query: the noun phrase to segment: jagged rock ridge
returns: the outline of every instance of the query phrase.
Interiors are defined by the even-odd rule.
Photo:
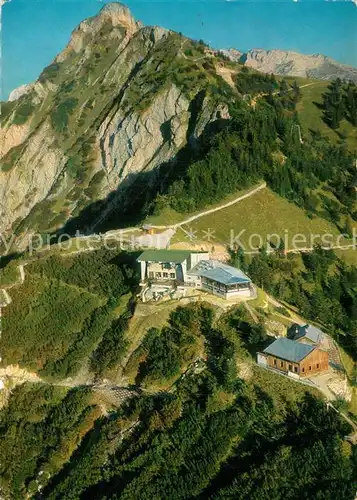
[[[338,77],[345,80],[350,80],[357,83],[357,68],[342,64],[330,58],[320,54],[306,55],[291,51],[275,50],[253,49],[245,53],[240,52],[234,49],[221,51],[234,62],[242,62],[247,66],[262,72],[285,76],[293,76],[325,80],[332,80]]]

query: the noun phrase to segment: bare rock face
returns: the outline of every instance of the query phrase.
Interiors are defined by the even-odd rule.
[[[0,157],[4,156],[13,148],[23,143],[27,137],[30,131],[30,126],[28,122],[23,125],[18,125],[14,124],[9,127],[5,127],[0,130]]]
[[[99,130],[99,134],[102,152],[100,162],[102,167],[105,168],[110,185],[114,188],[117,184],[118,175],[123,179],[129,174],[138,173],[145,169],[151,169],[171,158],[174,153],[184,144],[190,115],[188,114],[189,102],[178,88],[172,86],[156,97],[148,108],[142,114],[134,113],[127,114],[121,109],[111,118],[103,122]]]
[[[140,174],[148,174],[175,157],[188,141],[197,139],[211,122],[229,118],[228,104],[218,102],[207,94],[204,79],[201,88],[191,90],[188,84],[173,83],[172,75],[182,61],[188,63],[182,54],[183,36],[158,27],[144,27],[135,21],[127,8],[119,4],[107,4],[97,16],[82,22],[74,32],[67,47],[24,93],[14,93],[2,121],[0,135],[2,166],[0,173],[0,209],[1,231],[9,236],[14,232],[21,238],[34,231],[53,231],[64,225],[68,219],[78,216],[84,208],[99,200],[106,200],[109,195],[125,200],[125,191],[135,183]],[[94,214],[90,223],[93,227],[107,215],[101,207],[102,212]],[[198,105],[195,97],[202,94]]]
[[[0,190],[1,208],[3,231],[7,228],[11,226],[16,219],[21,219],[29,214],[32,207],[41,201],[47,196],[64,165],[65,159],[60,149],[55,147],[54,138],[51,132],[49,124],[45,122],[40,127],[32,140],[28,141],[23,151],[17,167],[7,172],[0,173]]]
[[[11,92],[9,96],[8,101],[11,102],[15,101],[24,95],[25,95],[32,91],[34,85],[32,84],[25,84],[18,87]]]
[[[240,51],[236,49],[232,48],[233,49],[224,49],[219,51],[219,53],[223,54],[224,56],[229,58],[232,62],[236,62],[236,63],[240,62],[241,58],[243,55],[244,54]]]
[[[273,50],[253,49],[242,56],[241,60],[249,67],[265,73],[272,73],[284,76],[296,76],[314,79],[331,80],[338,78],[350,80],[357,82],[357,68],[339,63],[331,58],[319,54],[305,55],[291,51]]]

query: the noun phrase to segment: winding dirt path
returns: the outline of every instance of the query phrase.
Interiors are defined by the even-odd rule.
[[[256,187],[245,194],[240,196],[229,202],[218,206],[212,209],[206,210],[201,212],[178,223],[171,225],[167,226],[161,225],[163,226],[158,226],[152,225],[151,227],[155,229],[170,229],[168,228],[176,229],[182,226],[190,223],[200,218],[224,209],[229,207],[254,195],[258,192],[266,188],[267,186],[266,182],[264,182],[257,187]]]

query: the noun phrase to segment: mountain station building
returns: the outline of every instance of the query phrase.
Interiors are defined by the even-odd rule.
[[[241,297],[252,297],[255,292],[251,280],[240,270],[216,260],[209,259],[209,252],[201,252],[177,250],[146,250],[137,259],[140,264],[141,270],[141,286],[143,287],[142,296],[144,301],[146,289],[152,290],[147,296],[156,299],[176,292],[183,297],[187,288],[196,288],[226,299]]]

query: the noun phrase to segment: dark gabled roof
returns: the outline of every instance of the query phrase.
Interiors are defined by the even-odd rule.
[[[296,363],[299,362],[312,352],[316,347],[305,344],[300,343],[286,338],[282,337],[276,340],[262,352],[272,355],[284,360],[294,362]]]
[[[204,277],[222,284],[227,285],[233,285],[241,283],[249,283],[251,282],[250,278],[245,275],[241,270],[225,264],[219,261],[211,260],[202,260],[192,269],[190,270],[188,274]]]
[[[189,258],[192,252],[188,251],[178,250],[147,250],[142,253],[137,260],[139,262],[145,261],[146,262],[162,262],[181,263],[185,261],[185,260]]]
[[[297,332],[295,338],[295,339],[306,338],[317,344],[319,344],[323,339],[323,332],[319,329],[316,327],[312,325],[306,325],[302,326],[298,326],[297,328]]]

